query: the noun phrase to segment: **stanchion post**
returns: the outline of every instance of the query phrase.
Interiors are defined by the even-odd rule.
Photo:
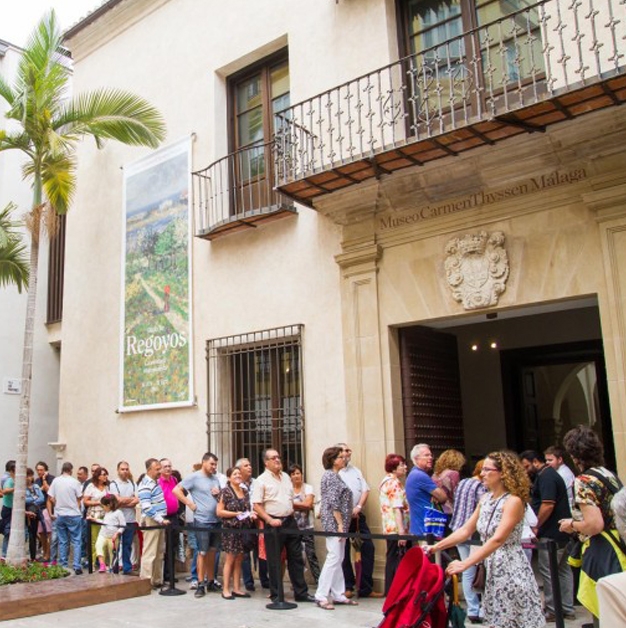
[[[87,519],[87,546],[86,548],[88,564],[88,573],[91,574],[93,573],[93,562],[92,539],[92,535],[91,522]]]
[[[186,594],[186,591],[175,588],[175,562],[173,542],[173,534],[178,531],[173,528],[177,527],[172,523],[171,523],[165,527],[165,533],[167,537],[167,542],[166,544],[168,549],[166,558],[170,575],[169,582],[169,587],[162,589],[159,593],[160,595],[169,596],[177,596]]]
[[[281,555],[279,539],[279,527],[265,527],[265,530],[269,530],[272,540],[272,561],[274,565],[270,566],[274,569],[277,586],[277,599],[265,607],[271,610],[289,610],[297,608],[297,604],[284,601],[284,591],[281,566]],[[266,542],[266,551],[268,546]]]
[[[558,569],[557,543],[552,539],[546,539],[548,555],[549,555],[549,565],[555,616],[555,620],[556,628],[565,628],[563,613],[561,592]]]

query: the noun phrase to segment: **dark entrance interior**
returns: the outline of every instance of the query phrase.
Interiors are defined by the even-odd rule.
[[[515,451],[530,449],[541,451],[553,443],[561,443],[564,434],[575,425],[586,424],[596,431],[604,443],[606,464],[615,470],[615,454],[612,435],[609,403],[602,343],[598,341],[585,342],[501,351],[502,374],[508,446]]]
[[[615,456],[598,308],[594,298],[468,316],[461,325],[458,318],[398,329],[404,427],[406,454],[416,442],[428,442],[436,454],[447,448],[463,450],[471,461],[494,449],[508,448],[518,451],[530,448],[542,450],[553,444],[561,444],[563,435],[574,425],[585,422],[596,430],[604,443],[607,465],[615,469]]]

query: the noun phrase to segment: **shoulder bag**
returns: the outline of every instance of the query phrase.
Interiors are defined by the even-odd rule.
[[[479,592],[483,592],[485,588],[486,578],[486,567],[484,561],[482,561],[476,564],[476,571],[472,583],[472,587],[475,591]],[[489,518],[488,523],[485,529],[488,531],[491,521],[499,503],[503,499],[505,495],[502,495],[498,500],[495,505],[493,510]]]

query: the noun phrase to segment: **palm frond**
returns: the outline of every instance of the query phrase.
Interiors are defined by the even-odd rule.
[[[6,247],[0,247],[0,286],[15,285],[20,294],[23,289],[27,288],[29,279],[29,269],[27,249],[25,245],[19,241],[11,240]]]
[[[76,183],[76,163],[74,158],[67,154],[53,154],[49,153],[41,166],[41,177],[43,190],[54,211],[59,214],[65,214],[71,204],[75,193]]]
[[[15,93],[13,89],[5,80],[1,75],[0,77],[0,97],[4,100],[10,105],[12,106],[15,98]]]
[[[144,99],[131,93],[116,89],[100,89],[93,92],[81,95],[73,99],[55,121],[54,128],[58,133],[66,135],[93,135],[100,139],[114,139],[126,144],[156,147],[165,138],[166,130],[164,121],[160,113]]]
[[[13,203],[9,203],[0,213],[0,286],[15,285],[20,293],[21,291],[28,286],[29,270],[27,251],[26,246],[22,243],[20,234],[14,232],[17,225],[11,218],[11,214],[16,207]]]

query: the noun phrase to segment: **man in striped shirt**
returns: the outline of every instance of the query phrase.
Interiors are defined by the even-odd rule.
[[[170,521],[166,519],[167,509],[163,492],[157,481],[162,466],[156,458],[149,458],[145,463],[146,473],[138,487],[138,494],[142,515],[141,526],[160,526],[167,525]],[[163,584],[163,560],[165,544],[165,537],[164,528],[149,530],[144,530],[143,535],[144,540],[140,574],[141,578],[150,578],[153,588],[160,588]]]

